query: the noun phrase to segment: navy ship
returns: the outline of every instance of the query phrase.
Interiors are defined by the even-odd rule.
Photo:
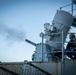
[[[68,41],[66,41],[67,35],[71,34],[71,31],[69,34],[69,31],[71,27],[71,26],[76,27],[76,16],[74,13],[73,15],[74,8],[73,10],[73,5],[76,5],[76,0],[72,0],[72,3],[69,4],[59,8],[56,13],[53,19],[52,24],[48,23],[45,23],[44,26],[44,31],[39,34],[39,35],[42,40],[40,43],[35,43],[27,39],[24,40],[29,43],[34,46],[35,46],[35,51],[32,55],[32,61],[23,60],[25,61],[23,62],[0,62],[0,75],[76,75],[76,51],[65,51],[65,46],[64,48],[65,43],[68,43]],[[70,12],[63,10],[64,7],[68,7],[66,6],[71,6],[71,12]],[[72,53],[73,57],[73,58],[68,57],[66,54],[67,53]],[[74,34],[76,34],[75,32]]]

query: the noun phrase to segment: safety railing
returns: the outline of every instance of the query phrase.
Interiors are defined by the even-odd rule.
[[[70,13],[71,11],[72,15],[75,15],[74,11],[76,11],[76,8],[74,8],[74,4],[73,3],[69,3],[71,4],[68,4],[59,8],[57,11],[62,10],[64,9],[62,8],[67,8],[65,10]],[[67,10],[70,8],[67,7],[71,6],[70,9],[71,10]]]

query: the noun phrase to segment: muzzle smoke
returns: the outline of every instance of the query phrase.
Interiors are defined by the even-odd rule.
[[[25,33],[19,30],[13,28],[9,28],[5,25],[4,24],[0,24],[0,35],[4,36],[6,39],[14,41],[18,41],[18,42],[26,40],[25,39]]]

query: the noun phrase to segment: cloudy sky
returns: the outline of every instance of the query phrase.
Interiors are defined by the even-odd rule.
[[[0,0],[0,61],[10,61],[8,62],[15,61],[22,61],[27,60],[31,61],[31,57],[34,51],[35,51],[35,47],[32,45],[26,42],[25,43],[25,39],[28,39],[34,42],[35,43],[39,43],[41,42],[41,38],[39,36],[40,33],[43,32],[44,32],[44,23],[48,22],[51,23],[56,12],[56,10],[63,6],[71,3],[71,0]],[[64,9],[69,11],[71,7],[69,7],[67,8]]]

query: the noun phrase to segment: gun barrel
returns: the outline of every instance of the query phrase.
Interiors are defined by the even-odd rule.
[[[35,46],[36,46],[36,43],[33,42],[27,39],[25,39],[25,41]]]

